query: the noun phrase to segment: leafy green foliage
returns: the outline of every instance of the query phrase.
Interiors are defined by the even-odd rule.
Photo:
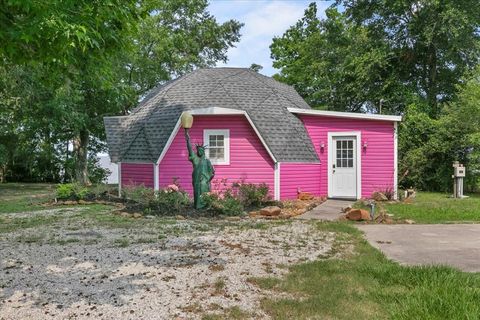
[[[56,198],[60,200],[82,200],[87,198],[90,194],[89,189],[76,183],[69,183],[65,184],[59,184],[56,189]]]
[[[173,185],[163,189],[156,193],[154,198],[149,202],[148,207],[152,213],[162,215],[172,215],[183,214],[189,207],[191,203],[189,196],[186,192]]]
[[[238,183],[234,185],[238,190],[238,197],[242,204],[246,207],[258,207],[272,200],[269,194],[269,189],[268,185],[264,183],[260,184],[244,183]]]
[[[0,49],[0,120],[0,144],[4,144],[10,152],[7,167],[11,180],[57,181],[74,179],[81,184],[89,184],[89,175],[93,175],[93,182],[103,179],[91,159],[100,151],[105,151],[103,116],[126,114],[149,89],[195,68],[214,65],[218,61],[226,61],[226,50],[239,40],[241,24],[233,20],[219,23],[207,11],[207,0],[181,1],[148,0],[143,2],[110,0],[93,2],[80,0],[72,2],[10,1],[4,4],[0,16],[0,42],[7,44]]]
[[[457,86],[466,72],[470,71],[478,64],[480,57],[480,35],[478,31],[480,24],[480,2],[476,0],[408,1],[372,0],[338,0],[337,4],[345,7],[345,16],[356,25],[364,25],[373,38],[382,39],[388,46],[388,58],[394,67],[395,76],[412,90],[416,97],[429,107],[423,111],[434,117],[442,110],[439,102],[453,101],[457,92]]]
[[[390,98],[388,105],[393,109],[401,107],[408,95],[403,84],[396,78],[387,44],[381,39],[372,36],[366,27],[350,22],[345,15],[333,8],[327,9],[325,19],[321,20],[317,17],[317,5],[313,3],[306,9],[304,17],[286,31],[283,36],[274,38],[270,47],[274,67],[280,69],[280,73],[274,76],[278,80],[285,82],[293,86],[305,99],[312,107],[317,108],[344,111],[377,111],[381,99]]]
[[[467,72],[473,69],[480,59],[480,36],[478,32],[480,17],[480,3],[474,0],[460,1],[425,1],[420,3],[407,1],[339,0],[335,6],[343,8],[341,13],[333,6],[327,10],[325,19],[318,19],[316,6],[313,2],[306,10],[304,17],[286,31],[283,36],[274,38],[271,47],[271,55],[274,60],[273,66],[281,70],[275,78],[293,85],[313,107],[352,111],[378,111],[381,99],[385,110],[398,113],[406,106],[416,101],[426,106],[424,111],[431,116],[437,116],[440,110],[438,102],[453,101],[457,91],[456,86]]]
[[[138,208],[148,214],[172,216],[182,214],[190,207],[191,203],[190,199],[187,193],[176,185],[172,184],[156,192],[152,188],[148,188],[144,186],[130,186],[122,188],[122,197],[129,202],[135,203]]]
[[[240,200],[232,193],[231,189],[227,189],[221,193],[215,193],[213,192],[201,195],[206,205],[205,209],[215,215],[237,216],[243,214],[244,210],[243,206]]]
[[[421,106],[412,105],[407,108],[404,121],[400,124],[399,133],[399,154],[400,160],[399,165],[400,175],[404,175],[399,181],[403,187],[414,186],[424,190],[450,191],[452,183],[452,161],[459,161],[467,167],[466,190],[475,191],[479,189],[480,165],[480,133],[480,68],[473,75],[467,78],[464,85],[459,87],[458,99],[450,105],[444,105],[438,119],[431,119]]]

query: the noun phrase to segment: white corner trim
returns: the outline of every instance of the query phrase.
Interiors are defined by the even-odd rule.
[[[275,163],[274,172],[274,200],[280,201],[280,163],[278,162]]]
[[[156,164],[160,164],[161,160],[163,159],[165,155],[172,143],[176,135],[179,130],[181,122],[181,114],[177,121],[175,126],[170,135],[156,163]]]
[[[398,124],[396,121],[394,124],[394,199],[398,201]]]
[[[120,162],[119,161],[117,166],[118,174],[118,196],[121,197],[122,181],[122,172],[121,167],[122,163]]]
[[[344,136],[356,136],[356,175],[356,199],[360,199],[362,195],[361,166],[361,131],[350,131],[346,132],[328,132],[328,142],[327,151],[328,165],[327,169],[328,183],[328,196],[329,198],[333,197],[332,182],[333,150],[333,137]]]
[[[393,121],[398,122],[402,120],[401,116],[388,115],[372,114],[367,114],[348,112],[340,112],[334,111],[316,110],[310,109],[292,108],[288,108],[288,111],[292,113],[320,116],[326,116],[333,117],[348,118],[357,119],[372,120]]]
[[[157,191],[159,190],[159,165],[158,163],[154,163],[153,165],[154,173],[154,190]]]
[[[213,165],[230,165],[230,130],[228,129],[204,129],[203,132],[203,143],[204,145],[208,145],[208,143],[210,135],[223,135],[224,137],[224,157],[223,161],[220,161],[216,159],[211,159],[209,150],[208,146],[205,152],[206,155],[210,160]]]
[[[186,111],[184,112],[189,112],[193,115],[233,115],[231,114],[240,115],[244,115],[247,119],[254,131],[269,155],[272,159],[275,164],[277,161],[270,149],[263,138],[246,111],[236,109],[213,107],[209,108],[205,108]],[[168,139],[166,144],[161,153],[156,163],[159,164],[162,160],[167,152],[175,137],[179,129],[180,129],[182,112],[178,119],[174,128]]]

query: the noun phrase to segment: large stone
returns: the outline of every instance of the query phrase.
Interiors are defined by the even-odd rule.
[[[373,193],[372,194],[372,199],[376,201],[388,201],[388,200],[387,196],[384,193],[377,191]]]
[[[299,194],[298,192],[297,198],[300,200],[310,200],[314,199],[314,197],[311,193],[305,192],[300,192]]]
[[[346,218],[349,220],[355,221],[370,220],[370,214],[367,210],[361,209],[352,209],[346,214]]]
[[[269,206],[264,208],[263,207],[260,211],[260,214],[264,216],[276,216],[280,215],[282,209],[276,206]]]

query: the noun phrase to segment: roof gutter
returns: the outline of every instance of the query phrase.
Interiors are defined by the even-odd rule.
[[[403,120],[401,116],[390,115],[372,114],[367,114],[347,112],[330,111],[320,110],[307,109],[293,108],[287,108],[289,112],[297,114],[320,116],[332,117],[345,118],[358,119],[369,120],[386,121],[399,122]]]

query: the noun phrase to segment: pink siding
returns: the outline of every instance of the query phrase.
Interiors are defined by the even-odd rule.
[[[313,142],[315,149],[321,160],[321,193],[326,194],[328,191],[328,177],[327,173],[328,155],[328,132],[349,131],[361,131],[361,144],[367,140],[368,147],[364,151],[363,146],[360,151],[361,157],[361,171],[362,197],[370,197],[374,191],[388,187],[393,187],[394,183],[394,126],[393,122],[386,121],[366,120],[351,119],[319,116],[300,116]],[[325,147],[323,151],[319,148],[323,141]]]
[[[227,178],[227,184],[238,181],[242,179],[249,183],[265,183],[269,186],[272,196],[274,191],[274,165],[272,160],[261,142],[247,120],[243,115],[219,115],[215,116],[194,116],[193,126],[190,130],[190,134],[192,143],[203,143],[203,133],[204,129],[230,129],[230,165],[214,165],[216,173],[212,184],[212,188],[217,190],[222,188],[220,181]],[[192,166],[188,159],[186,145],[184,135],[184,130],[180,129],[159,166],[159,178],[160,188],[172,183],[174,178],[177,178],[181,187],[191,194],[192,192],[191,178]]]
[[[321,165],[318,163],[281,163],[280,165],[280,195],[281,199],[296,199],[298,191],[309,192],[316,196],[326,195],[326,191],[322,194],[320,186],[321,176],[320,177]]]
[[[154,165],[149,163],[121,163],[121,180],[122,186],[141,185],[152,188],[154,187],[154,180],[153,169]]]

